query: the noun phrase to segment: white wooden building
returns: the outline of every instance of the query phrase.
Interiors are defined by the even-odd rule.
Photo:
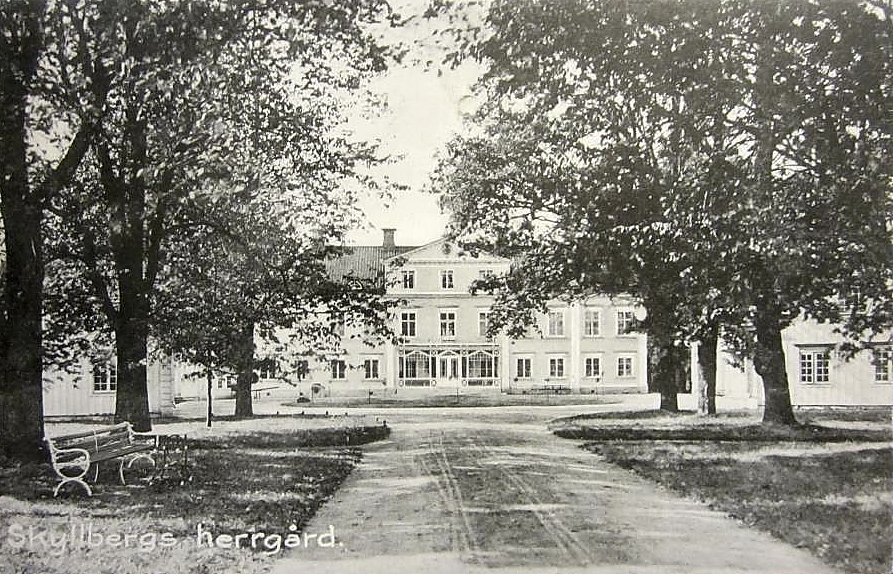
[[[43,399],[45,416],[49,418],[56,417],[109,415],[115,413],[115,395],[117,387],[117,370],[113,359],[92,361],[84,359],[72,373],[51,368],[45,371]],[[147,368],[148,395],[150,412],[155,415],[165,415],[173,413],[175,396],[177,392],[176,365],[172,360],[150,362]]]
[[[796,321],[781,333],[792,404],[796,407],[875,406],[893,406],[893,362],[891,358],[891,334],[873,339],[865,350],[848,359],[840,349],[843,338],[834,332],[833,325],[802,319]],[[742,367],[736,366],[731,354],[720,345],[717,354],[717,397],[735,405],[756,406],[764,404],[762,378],[757,374],[751,361],[745,361]],[[697,404],[692,395],[681,399],[682,408],[691,408]],[[692,388],[697,388],[697,381],[693,381]],[[697,376],[696,367],[691,371]],[[691,359],[697,361],[694,352]]]

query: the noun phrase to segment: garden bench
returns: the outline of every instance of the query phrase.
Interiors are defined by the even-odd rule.
[[[141,458],[151,461],[154,468],[155,462],[150,453],[157,449],[157,434],[135,432],[129,422],[82,432],[45,438],[50,454],[53,469],[61,480],[54,490],[55,497],[63,485],[72,482],[82,485],[90,497],[93,491],[84,479],[91,465],[95,465],[94,483],[98,477],[98,463],[109,460],[120,459],[119,476],[122,484],[126,484],[124,477],[125,462],[129,469],[134,461]]]
[[[533,385],[530,389],[531,394],[568,394],[571,392],[571,388],[567,385],[553,384],[545,384],[543,385]]]

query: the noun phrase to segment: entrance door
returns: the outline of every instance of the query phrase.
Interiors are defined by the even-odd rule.
[[[439,357],[438,368],[438,384],[442,384],[445,383],[453,385],[458,384],[459,372],[459,357],[455,355],[442,355]]]

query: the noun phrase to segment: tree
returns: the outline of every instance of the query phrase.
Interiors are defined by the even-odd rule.
[[[0,453],[19,459],[32,459],[43,455],[42,361],[42,290],[44,271],[42,222],[47,202],[52,200],[81,163],[94,132],[96,106],[101,105],[105,95],[101,89],[85,90],[78,108],[60,112],[58,106],[70,96],[56,82],[62,76],[86,89],[83,76],[79,74],[75,61],[82,56],[81,46],[69,43],[65,33],[66,13],[64,3],[49,3],[39,0],[13,0],[0,6],[0,84],[2,88],[0,100],[0,212],[4,237],[4,256],[0,312]],[[57,150],[59,155],[41,153],[40,148],[49,146]]]
[[[94,304],[101,308],[114,335],[119,373],[115,419],[131,421],[136,429],[149,429],[146,371],[154,290],[178,232],[205,224],[205,213],[219,201],[250,197],[266,180],[285,172],[315,176],[311,168],[322,166],[347,177],[357,162],[374,160],[368,149],[365,156],[352,147],[348,158],[330,145],[345,140],[331,129],[341,117],[333,95],[356,88],[362,76],[382,68],[386,55],[370,35],[367,25],[388,18],[387,4],[379,0],[298,4],[282,0],[142,2],[120,1],[78,4],[71,16],[80,41],[106,47],[84,59],[85,76],[108,93],[90,158],[66,196],[54,204],[53,214],[71,239],[62,243],[63,256],[80,268],[90,284]],[[258,158],[275,158],[263,165]]]
[[[364,326],[371,337],[388,335],[386,316],[390,306],[370,282],[351,279],[336,281],[327,275],[326,259],[338,255],[342,249],[334,246],[350,225],[354,203],[340,204],[333,201],[331,174],[319,173],[300,195],[283,193],[280,189],[267,189],[247,203],[219,204],[213,213],[206,213],[207,226],[196,227],[178,239],[179,247],[169,259],[156,298],[153,316],[154,331],[161,350],[204,368],[209,383],[213,374],[237,375],[236,417],[252,416],[251,388],[256,360],[275,361],[282,377],[289,375],[290,368],[280,359],[288,354],[305,357],[339,344],[338,325],[346,321]],[[278,350],[271,356],[259,356],[255,349],[257,340]],[[211,417],[209,394],[209,426]]]
[[[891,84],[891,22],[888,12],[837,2],[789,2],[569,1],[556,5],[530,0],[493,3],[486,22],[493,34],[466,49],[490,67],[480,86],[487,98],[475,119],[482,136],[456,140],[435,179],[454,213],[453,233],[472,249],[486,249],[515,258],[516,270],[503,286],[521,291],[502,295],[500,302],[510,308],[559,294],[570,296],[627,289],[643,298],[652,319],[649,329],[709,343],[718,326],[742,356],[752,358],[765,387],[764,422],[794,424],[780,333],[798,316],[838,322],[843,335],[861,341],[891,326],[891,140]]]

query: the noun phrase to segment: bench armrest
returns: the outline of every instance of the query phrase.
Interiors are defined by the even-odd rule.
[[[54,468],[73,467],[89,468],[90,464],[90,453],[86,449],[78,448],[60,449],[52,448],[51,451],[52,463]],[[70,460],[71,461],[60,462],[57,460],[60,454],[66,454],[68,453],[75,453],[79,454],[83,457],[83,461],[79,458]]]

